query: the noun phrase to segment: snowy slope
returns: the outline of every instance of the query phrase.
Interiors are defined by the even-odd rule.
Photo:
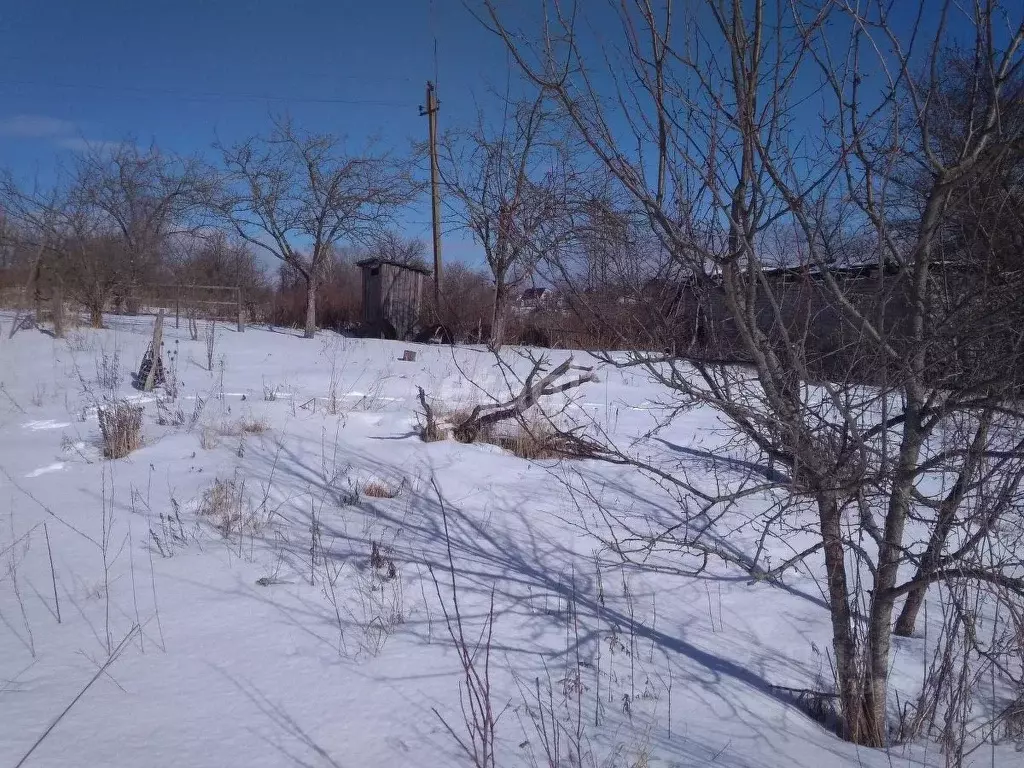
[[[111,330],[75,330],[66,341],[25,330],[0,346],[0,765],[15,764],[94,676],[112,649],[128,636],[122,651],[26,761],[25,765],[156,766],[440,766],[469,764],[437,713],[462,735],[459,658],[448,633],[438,592],[453,609],[444,524],[447,517],[461,613],[473,641],[483,627],[493,593],[492,700],[498,711],[498,766],[545,764],[535,722],[546,707],[582,740],[587,765],[720,766],[891,766],[943,764],[934,745],[880,752],[853,748],[805,716],[775,686],[819,687],[828,674],[829,627],[817,583],[809,573],[791,579],[788,590],[748,582],[738,573],[714,564],[701,578],[623,568],[600,551],[601,517],[568,486],[581,487],[637,521],[665,520],[675,514],[671,497],[629,471],[593,462],[528,462],[493,446],[421,441],[416,434],[416,386],[454,408],[503,389],[504,376],[486,351],[349,339],[326,333],[311,342],[286,331],[219,328],[211,372],[203,339],[168,327],[168,349],[177,349],[181,392],[167,410],[182,409],[185,425],[159,425],[156,399],[132,389],[128,376],[147,344],[152,318],[110,318]],[[578,390],[579,408],[625,442],[653,427],[658,391],[640,375],[602,369],[599,380]],[[145,405],[145,445],[123,460],[101,459],[95,405],[113,394],[108,375],[117,354],[118,392]],[[685,414],[641,449],[700,465],[679,448],[715,449],[724,440],[714,413]],[[252,519],[226,537],[197,512],[217,478],[228,481]],[[912,691],[922,663],[921,641],[907,640],[896,649],[894,681]],[[398,491],[394,498],[373,498],[359,491],[376,480]],[[1020,765],[1020,754],[998,752],[995,764]],[[241,423],[265,423],[267,429],[240,435]],[[416,363],[398,361],[406,348],[417,350]],[[370,562],[374,542],[386,563]]]

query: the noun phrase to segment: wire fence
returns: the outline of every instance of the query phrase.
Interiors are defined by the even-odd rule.
[[[156,314],[162,309],[168,317],[173,315],[176,329],[184,318],[187,322],[202,319],[237,323],[238,332],[245,332],[245,310],[243,290],[238,286],[210,285],[148,284],[137,287],[131,296],[122,298],[121,302],[135,313]]]

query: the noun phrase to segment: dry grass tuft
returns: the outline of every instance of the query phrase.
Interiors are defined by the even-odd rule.
[[[478,438],[481,442],[491,443],[504,449],[523,459],[534,460],[556,459],[576,456],[566,438],[559,434],[546,420],[536,418],[522,423],[515,423],[496,429],[483,431]]]
[[[260,507],[254,507],[246,491],[246,484],[244,478],[240,478],[236,475],[230,479],[218,478],[204,493],[198,512],[199,516],[207,519],[225,538],[235,534],[252,533],[258,532],[267,522],[265,510]]]
[[[217,448],[220,443],[220,438],[227,437],[243,438],[247,435],[262,434],[268,431],[270,427],[265,419],[255,417],[251,415],[247,415],[233,420],[226,420],[209,424],[203,427],[200,436],[200,445],[205,450],[211,450]]]
[[[243,434],[262,434],[269,430],[269,424],[265,419],[249,416],[240,419],[237,425]]]
[[[210,520],[216,528],[226,535],[233,527],[235,523],[240,517],[239,509],[240,505],[237,485],[234,479],[225,479],[217,478],[212,486],[205,491],[198,511],[200,516]]]
[[[102,437],[104,456],[109,459],[123,458],[141,446],[142,442],[141,434],[143,414],[143,406],[134,404],[126,400],[118,400],[98,409],[98,419]]]
[[[398,496],[400,489],[394,487],[382,480],[376,479],[365,482],[360,489],[360,494],[367,497],[391,499]]]
[[[265,419],[256,417],[250,414],[234,420],[224,421],[214,426],[215,431],[221,436],[232,437],[240,437],[251,434],[262,434],[269,430],[269,424]]]

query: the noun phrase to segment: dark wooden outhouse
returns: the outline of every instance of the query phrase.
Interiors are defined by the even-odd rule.
[[[357,262],[362,278],[363,313],[362,318],[365,331],[372,336],[396,339],[410,339],[415,335],[419,320],[424,278],[430,275],[430,271],[420,266],[403,264],[378,258],[370,258]]]

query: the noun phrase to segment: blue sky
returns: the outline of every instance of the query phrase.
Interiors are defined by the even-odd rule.
[[[499,40],[483,30],[458,0],[335,0],[283,2],[268,0],[3,0],[0,4],[0,164],[23,178],[50,175],[57,156],[78,150],[83,142],[118,141],[128,136],[181,153],[208,152],[215,138],[229,142],[267,129],[270,113],[289,112],[304,129],[341,134],[357,149],[373,138],[384,146],[402,150],[426,136],[426,120],[418,115],[427,79],[434,77],[434,34],[438,40],[438,72],[441,127],[473,120],[477,110],[497,102],[492,90],[504,91],[508,70],[505,52]],[[429,235],[429,208],[410,212],[407,231],[423,236]],[[452,235],[447,256],[476,262],[472,244]]]
[[[418,115],[427,78],[434,79],[434,42],[437,38],[441,129],[472,124],[479,108],[494,114],[510,81],[508,56],[500,40],[482,28],[459,0],[69,0],[0,0],[0,164],[24,179],[51,177],[56,158],[81,150],[83,142],[116,142],[129,137],[177,152],[213,154],[210,145],[217,139],[227,143],[267,130],[270,114],[289,113],[303,129],[345,136],[356,151],[372,139],[401,153],[426,136],[426,120]],[[607,0],[584,0],[590,32],[597,41],[622,37]],[[480,253],[463,233],[446,234],[445,257],[480,265]],[[403,227],[409,235],[429,237],[429,208],[425,200],[408,213]],[[537,0],[507,0],[504,12],[518,15],[541,8]],[[897,5],[896,22],[909,26],[915,15]],[[934,12],[921,19],[927,28],[934,23]]]

